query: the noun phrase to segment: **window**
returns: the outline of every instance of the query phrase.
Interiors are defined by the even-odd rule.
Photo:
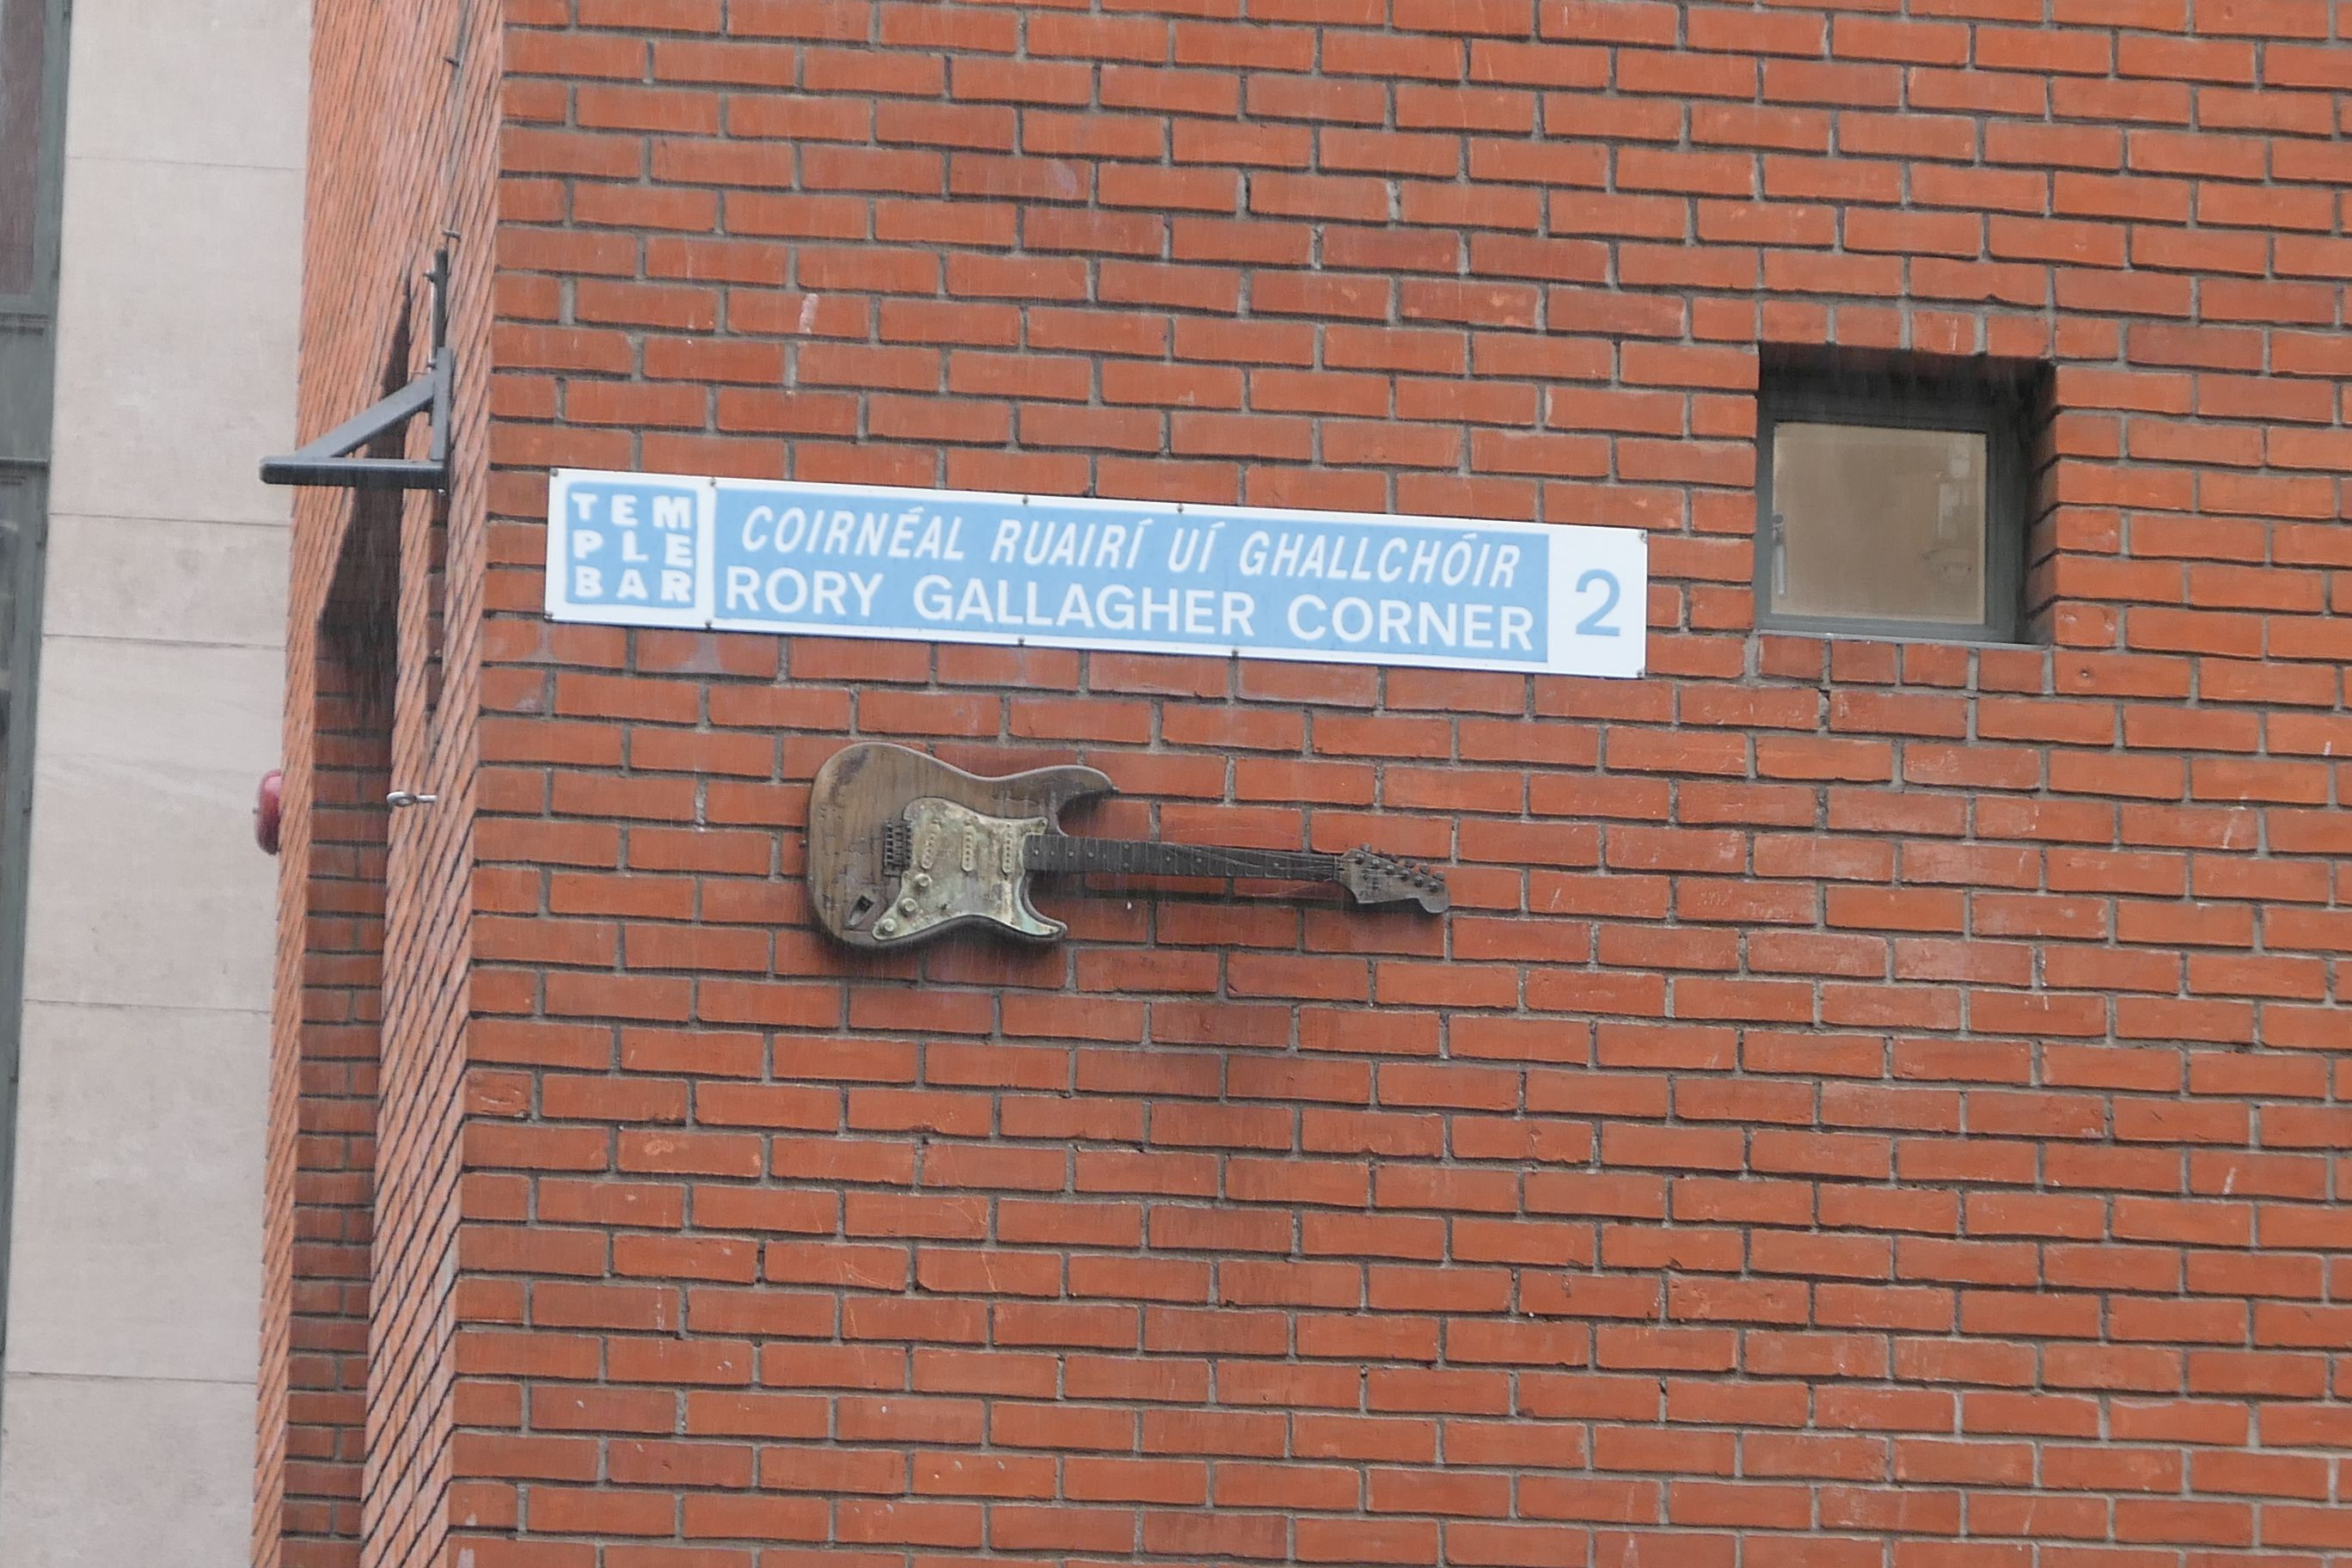
[[[38,259],[41,200],[43,91],[46,60],[47,0],[0,0],[0,296],[25,297],[34,293]]]
[[[1757,579],[1758,625],[1763,628],[2002,641],[2021,635],[2026,540],[2030,376],[2012,367],[1979,363],[1847,358],[1830,363],[1766,363],[1759,390]]]

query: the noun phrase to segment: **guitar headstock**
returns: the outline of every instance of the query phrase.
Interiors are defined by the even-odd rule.
[[[1434,914],[1447,910],[1451,900],[1443,878],[1417,865],[1360,847],[1348,851],[1341,858],[1341,871],[1338,879],[1360,905],[1376,905],[1406,902],[1417,903],[1424,912]]]

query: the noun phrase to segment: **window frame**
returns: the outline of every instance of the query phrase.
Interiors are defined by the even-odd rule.
[[[1757,464],[1754,565],[1755,624],[1758,631],[1864,637],[1870,639],[2011,645],[2022,643],[2026,615],[2023,602],[2029,525],[2025,441],[2029,426],[2023,409],[1995,383],[1956,377],[1924,377],[1891,387],[1878,375],[1776,371],[1768,367],[1760,380],[1757,401]],[[1987,455],[1984,543],[1985,618],[1976,623],[1791,614],[1775,609],[1772,585],[1778,540],[1773,502],[1773,458],[1779,425],[1800,424],[1975,433],[1985,437]]]

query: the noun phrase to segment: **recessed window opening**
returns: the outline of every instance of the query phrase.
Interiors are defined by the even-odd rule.
[[[2021,635],[2028,524],[2029,438],[2038,391],[2038,367],[2004,362],[1839,354],[1766,359],[1759,383],[1757,577],[1759,627],[1956,640],[2012,641]]]

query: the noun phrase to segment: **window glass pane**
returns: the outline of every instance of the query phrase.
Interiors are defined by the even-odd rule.
[[[0,295],[26,295],[33,291],[37,247],[37,227],[46,8],[48,0],[0,0]]]
[[[1975,625],[1987,621],[1987,437],[1977,432],[1789,422],[1773,428],[1771,503],[1779,518],[1779,546],[1770,578],[1772,608],[1784,615]]]
[[[13,663],[16,644],[16,598],[23,546],[31,528],[29,485],[0,477],[0,791],[5,791],[10,721],[15,690]],[[5,806],[5,798],[0,798],[0,809]]]

